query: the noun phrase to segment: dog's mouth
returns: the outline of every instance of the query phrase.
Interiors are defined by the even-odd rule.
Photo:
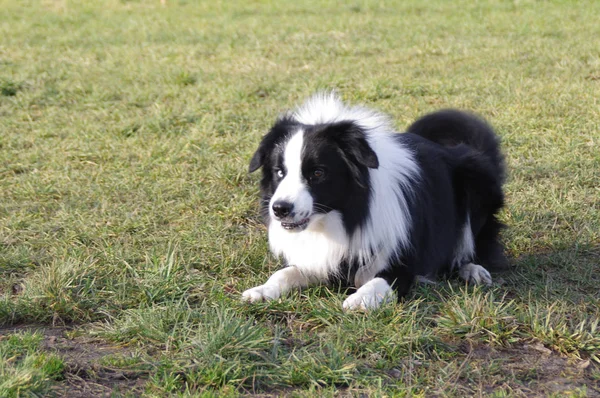
[[[288,222],[281,222],[281,225],[284,229],[289,230],[304,230],[308,225],[310,219],[308,217],[297,222],[292,223]]]

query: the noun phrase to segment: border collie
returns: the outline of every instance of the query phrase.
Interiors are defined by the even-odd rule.
[[[395,291],[399,299],[405,296],[416,278],[430,278],[456,270],[461,278],[472,283],[491,284],[491,276],[485,267],[504,268],[508,265],[498,235],[503,226],[496,216],[503,205],[504,164],[496,135],[486,122],[470,114],[455,110],[442,110],[423,117],[410,126],[406,133],[397,133],[386,116],[361,107],[347,106],[333,93],[316,94],[295,111],[282,115],[263,138],[249,165],[250,173],[262,167],[261,192],[261,211],[268,226],[269,243],[272,253],[284,260],[286,267],[276,272],[264,284],[242,292],[243,299],[251,302],[276,299],[291,290],[324,283],[357,288],[343,303],[343,309],[369,309],[377,307]]]

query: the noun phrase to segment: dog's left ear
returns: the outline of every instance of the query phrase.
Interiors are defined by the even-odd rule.
[[[373,168],[375,169],[379,167],[379,161],[377,156],[370,146],[365,138],[361,136],[361,138],[355,140],[355,146],[351,146],[349,150],[350,154],[360,163],[369,168]]]
[[[379,168],[379,162],[376,154],[367,142],[364,130],[351,121],[337,123],[329,127],[328,130],[330,130],[343,151],[355,161],[369,168]]]

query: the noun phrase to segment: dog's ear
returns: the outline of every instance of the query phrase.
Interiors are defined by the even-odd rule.
[[[369,168],[373,168],[375,169],[379,167],[379,161],[377,156],[364,137],[355,139],[355,145],[351,145],[348,150],[353,157],[360,163]]]
[[[379,168],[379,161],[376,154],[367,142],[365,132],[361,127],[350,121],[345,121],[343,122],[337,123],[327,128],[327,133],[332,135],[344,153],[356,162],[369,168]]]
[[[291,116],[286,114],[280,117],[267,134],[263,138],[258,148],[252,157],[249,166],[249,174],[255,171],[259,168],[265,165],[265,162],[269,153],[277,144],[285,139],[298,124]]]
[[[251,173],[255,171],[262,166],[264,162],[265,150],[262,143],[252,157],[250,162],[248,171]]]

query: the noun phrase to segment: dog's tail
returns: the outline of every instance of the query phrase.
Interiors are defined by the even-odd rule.
[[[457,161],[455,171],[456,185],[467,193],[468,203],[462,204],[468,207],[471,218],[471,226],[475,241],[476,260],[484,264],[490,269],[500,270],[508,268],[509,264],[499,240],[499,234],[504,225],[496,216],[504,203],[502,188],[506,175],[504,159],[501,153],[499,139],[489,124],[478,117],[465,112],[454,110],[443,110],[425,116],[419,119],[408,128],[407,132],[415,134],[449,148],[455,153]]]
[[[421,136],[444,146],[449,147],[454,147],[461,144],[466,145],[471,148],[480,153],[490,161],[497,176],[504,182],[506,173],[504,159],[500,151],[499,139],[490,125],[482,119],[472,114],[461,111],[450,109],[435,112],[422,117],[416,121],[408,128],[407,132]]]

